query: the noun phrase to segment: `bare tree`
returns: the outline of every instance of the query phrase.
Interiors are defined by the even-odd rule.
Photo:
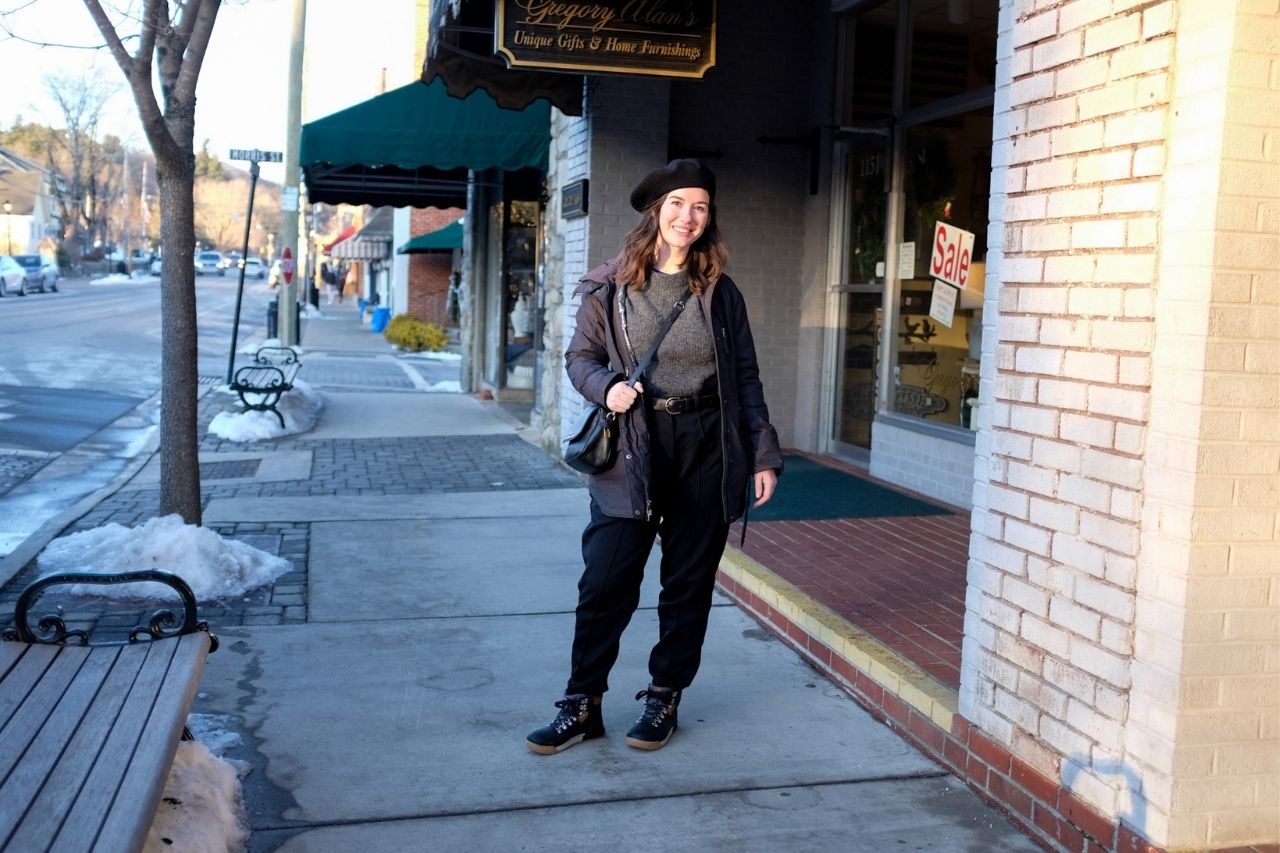
[[[161,383],[161,514],[177,513],[188,523],[201,523],[197,425],[197,331],[194,277],[194,130],[197,81],[220,6],[220,0],[143,0],[135,49],[132,54],[123,42],[136,34],[121,34],[98,0],[83,0],[128,84],[155,161],[161,223],[161,242],[164,258],[161,286],[162,338]],[[159,102],[152,77],[158,77]]]

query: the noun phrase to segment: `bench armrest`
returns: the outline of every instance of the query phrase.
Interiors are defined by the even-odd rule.
[[[217,637],[209,632],[208,623],[198,620],[196,599],[188,584],[177,575],[159,570],[141,570],[121,573],[56,573],[39,578],[23,589],[15,608],[15,626],[3,631],[3,639],[31,643],[64,644],[73,642],[82,645],[90,645],[89,633],[81,630],[68,631],[62,618],[52,614],[42,617],[32,630],[28,614],[36,599],[50,586],[75,584],[108,585],[149,582],[161,583],[175,590],[181,598],[183,617],[180,624],[171,609],[156,610],[147,625],[133,628],[128,634],[128,643],[135,643],[145,639],[149,641],[203,631],[210,634],[210,653],[218,648]]]

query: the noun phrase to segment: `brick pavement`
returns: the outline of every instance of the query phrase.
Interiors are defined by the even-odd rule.
[[[47,464],[55,454],[30,451],[0,451],[0,496],[6,494],[15,487],[28,479]]]

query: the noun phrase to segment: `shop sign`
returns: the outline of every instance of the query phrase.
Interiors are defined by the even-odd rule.
[[[932,255],[930,263],[930,275],[963,290],[967,285],[971,266],[975,235],[958,227],[936,221]]]
[[[929,316],[938,321],[948,328],[952,328],[958,292],[954,287],[939,280],[935,280],[932,295]]]
[[[716,0],[601,0],[597,2],[553,2],[549,0],[497,0],[494,50],[512,68],[547,68],[573,72],[611,73],[668,77],[701,78],[715,63]]]
[[[567,185],[562,189],[561,200],[561,217],[565,219],[573,219],[585,216],[588,211],[588,194],[589,182],[584,177]]]

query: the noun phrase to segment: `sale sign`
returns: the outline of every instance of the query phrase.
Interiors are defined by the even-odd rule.
[[[966,288],[971,266],[975,235],[971,232],[940,222],[936,222],[934,239],[930,265],[930,276],[962,289]]]

